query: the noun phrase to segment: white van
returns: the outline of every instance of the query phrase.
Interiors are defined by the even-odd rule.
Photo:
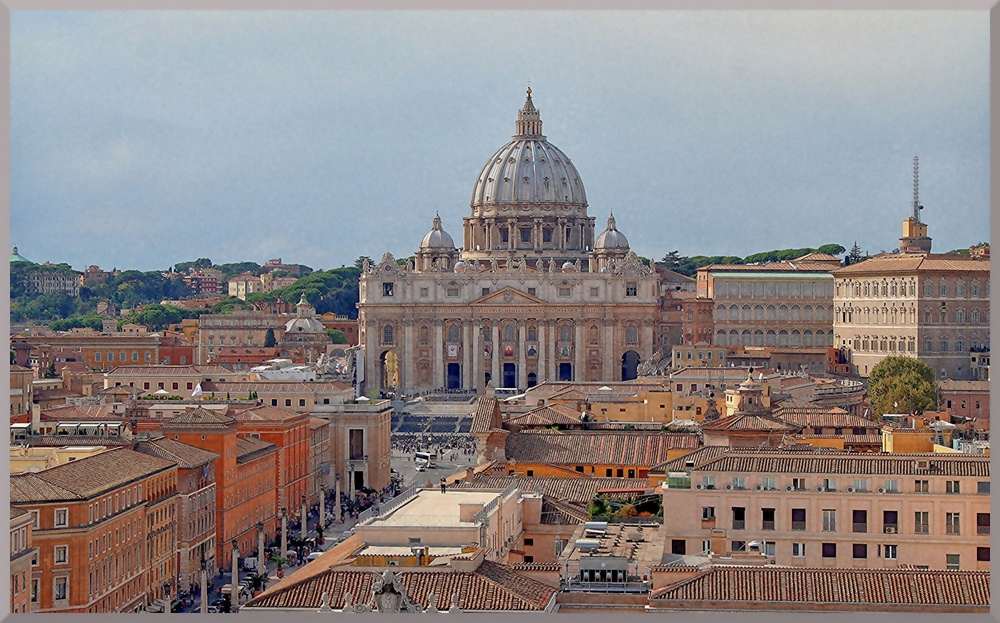
[[[315,560],[324,554],[326,552],[316,551],[318,552],[313,552],[308,555],[306,559],[307,563],[311,562]]]

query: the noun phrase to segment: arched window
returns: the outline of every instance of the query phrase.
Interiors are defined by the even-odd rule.
[[[981,322],[981,315],[979,309],[974,309],[971,313],[971,321],[973,324],[977,324]]]
[[[864,285],[864,296],[869,298],[870,294],[870,286],[869,282],[865,282]]]
[[[896,282],[892,281],[890,285],[890,289],[889,296],[893,296],[893,297],[897,296],[897,289]]]
[[[732,346],[738,345],[740,343],[739,332],[735,330],[731,330],[729,334],[729,339],[728,344]]]
[[[755,346],[764,346],[764,336],[763,331],[758,329],[754,333],[753,338],[753,342]]]
[[[591,325],[590,330],[590,341],[593,345],[599,343],[599,330],[597,325]]]
[[[565,342],[572,341],[571,332],[571,325],[563,324],[560,329],[560,340]]]
[[[964,309],[959,309],[956,314],[956,323],[960,324],[964,324],[966,321],[966,313]]]
[[[716,311],[717,320],[726,320],[726,307],[721,304],[717,306]]]
[[[768,330],[766,334],[766,346],[776,346],[777,342],[777,336],[774,330]]]
[[[394,329],[392,325],[385,325],[383,329],[383,343],[388,345],[394,343]]]
[[[803,309],[803,320],[809,321],[813,321],[813,309],[811,305],[806,305]]]
[[[741,344],[744,346],[750,346],[752,341],[752,336],[749,330],[744,330],[741,335]]]
[[[450,324],[448,331],[448,342],[460,342],[460,330],[458,324]]]
[[[744,305],[741,310],[741,320],[748,321],[752,319],[751,311],[751,307],[748,305]]]
[[[626,328],[626,342],[629,344],[635,344],[638,342],[637,335],[637,329],[635,325],[629,324]]]
[[[788,320],[788,308],[785,304],[778,307],[778,320]]]
[[[764,320],[764,307],[758,304],[754,308],[754,320]]]
[[[429,327],[425,326],[420,326],[419,337],[421,343],[425,344],[429,342]]]
[[[801,318],[800,309],[798,305],[793,305],[791,309],[791,320],[800,320]]]
[[[720,329],[716,334],[716,345],[723,346],[727,345],[726,336],[725,331]]]
[[[504,341],[509,342],[513,342],[515,339],[515,330],[514,325],[510,324],[506,324],[504,328]]]
[[[484,342],[492,342],[492,333],[490,325],[484,325],[482,329],[482,337]]]
[[[801,346],[801,336],[799,330],[793,330],[791,334],[791,341],[790,345],[796,347]]]
[[[806,330],[803,334],[803,346],[809,347],[813,346],[813,335],[811,330]]]
[[[768,320],[776,320],[776,309],[774,305],[767,305],[765,317]]]
[[[778,346],[788,346],[789,342],[787,330],[780,330],[778,334]]]
[[[537,329],[535,325],[529,325],[527,328],[527,341],[532,342],[537,341]]]

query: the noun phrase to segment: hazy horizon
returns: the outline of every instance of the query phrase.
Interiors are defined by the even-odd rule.
[[[964,11],[778,12],[547,12],[13,11],[11,17],[11,244],[32,261],[158,271],[205,256],[217,263],[281,259],[323,270],[351,264],[359,256],[412,256],[436,211],[459,247],[476,176],[491,154],[510,139],[528,79],[549,140],[570,156],[580,173],[599,233],[611,211],[637,254],[659,260],[664,254],[742,256],[774,249],[854,244],[871,253],[895,249],[912,202],[912,157],[920,156],[920,199],[935,253],[989,240],[989,13]]]

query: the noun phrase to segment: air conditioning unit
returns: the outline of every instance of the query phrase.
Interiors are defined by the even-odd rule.
[[[731,490],[733,489],[732,485],[726,485],[726,490]]]
[[[825,491],[826,490],[823,486],[819,486],[818,488],[817,486],[817,492],[821,492],[821,493]]]
[[[704,488],[702,484],[697,484],[696,487],[696,489],[700,490]]]
[[[852,487],[848,487],[847,490],[848,493],[855,493],[856,490]]]
[[[892,526],[889,526],[885,527],[885,533],[890,534],[894,534],[897,532],[897,528]]]
[[[880,494],[882,494],[886,493],[886,490],[884,488],[880,488],[876,491]]]
[[[759,485],[757,487],[756,485],[756,490],[759,491],[763,490],[763,486]]]
[[[787,486],[785,490],[790,492],[794,490],[794,487],[792,486]]]

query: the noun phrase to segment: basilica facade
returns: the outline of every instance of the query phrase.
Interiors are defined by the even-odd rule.
[[[656,324],[660,294],[656,271],[637,257],[610,214],[605,229],[595,236],[595,218],[588,215],[584,185],[572,161],[542,134],[542,123],[529,89],[511,139],[488,159],[474,185],[470,216],[463,218],[463,246],[459,250],[436,216],[413,259],[398,261],[388,252],[378,264],[365,262],[360,280],[359,320],[361,341],[356,352],[356,376],[360,392],[387,391],[410,393],[445,389],[483,392],[488,385],[522,390],[542,382],[559,380],[610,381],[635,379],[642,363],[652,357],[657,343]]]

